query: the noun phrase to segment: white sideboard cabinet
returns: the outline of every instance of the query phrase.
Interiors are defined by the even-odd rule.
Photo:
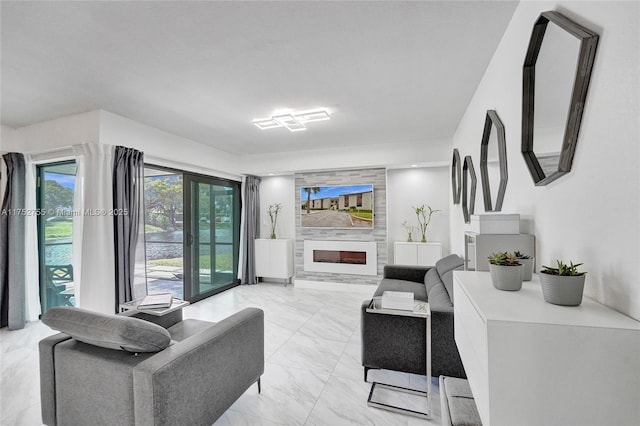
[[[581,305],[576,307],[557,306],[544,302],[538,276],[534,274],[533,281],[524,283],[521,291],[500,291],[493,287],[489,272],[454,271],[454,327],[455,339],[483,425],[637,425],[640,417],[640,323],[585,296]]]
[[[488,257],[492,252],[510,252],[518,251],[535,258],[535,237],[530,234],[480,234],[472,232],[465,232],[465,270],[489,271]]]
[[[439,242],[429,242],[425,243],[415,242],[394,242],[394,263],[400,265],[434,266],[437,261],[442,258],[442,244]]]
[[[293,255],[293,240],[289,239],[255,239],[255,255],[256,277],[264,277],[282,279],[287,280],[284,282],[290,282],[294,274]]]

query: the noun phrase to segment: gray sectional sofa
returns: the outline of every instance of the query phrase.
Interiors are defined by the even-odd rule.
[[[450,255],[438,261],[434,267],[424,267],[393,265],[385,265],[384,276],[373,296],[380,296],[385,291],[398,291],[413,292],[415,300],[429,301],[431,312],[432,376],[446,376],[467,378],[454,338],[453,285],[453,270],[463,269],[463,259],[456,255]],[[365,312],[370,300],[365,300],[361,308],[362,360],[366,382],[368,369],[386,369],[424,375],[426,371],[425,361],[426,355],[425,328],[425,319],[405,316],[385,315]]]

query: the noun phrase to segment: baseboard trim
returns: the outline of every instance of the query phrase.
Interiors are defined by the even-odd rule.
[[[356,284],[344,283],[330,282],[306,280],[294,279],[294,287],[297,288],[304,289],[327,290],[337,292],[343,292],[356,293],[371,297],[375,291],[377,287],[376,285],[364,284]]]

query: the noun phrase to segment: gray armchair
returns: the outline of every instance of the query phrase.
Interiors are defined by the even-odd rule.
[[[103,315],[75,308],[53,308],[43,316],[43,322],[53,328],[63,332],[44,339],[39,343],[42,411],[43,422],[48,425],[86,424],[97,425],[211,425],[256,381],[260,392],[260,378],[264,371],[264,313],[261,309],[247,308],[217,323],[189,319],[182,321],[180,315],[172,315],[172,322],[163,317],[162,326],[149,322],[153,317],[144,314],[120,315]]]

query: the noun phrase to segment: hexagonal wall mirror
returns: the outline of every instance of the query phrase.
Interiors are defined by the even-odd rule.
[[[522,153],[536,186],[546,185],[567,173],[571,170],[589,83],[598,41],[598,35],[557,12],[550,11],[542,13],[534,25],[523,67]]]
[[[488,110],[486,116],[484,130],[481,142],[481,153],[480,168],[485,211],[501,211],[506,189],[508,177],[505,131],[504,127],[495,110]],[[492,202],[492,193],[496,194],[495,203]]]
[[[458,149],[454,148],[453,153],[451,171],[451,175],[453,195],[453,204],[460,204],[461,192],[461,162],[459,153]]]
[[[465,156],[462,171],[463,175],[462,188],[462,207],[465,223],[470,223],[470,217],[473,215],[475,206],[475,197],[477,184],[477,180],[471,156]]]

